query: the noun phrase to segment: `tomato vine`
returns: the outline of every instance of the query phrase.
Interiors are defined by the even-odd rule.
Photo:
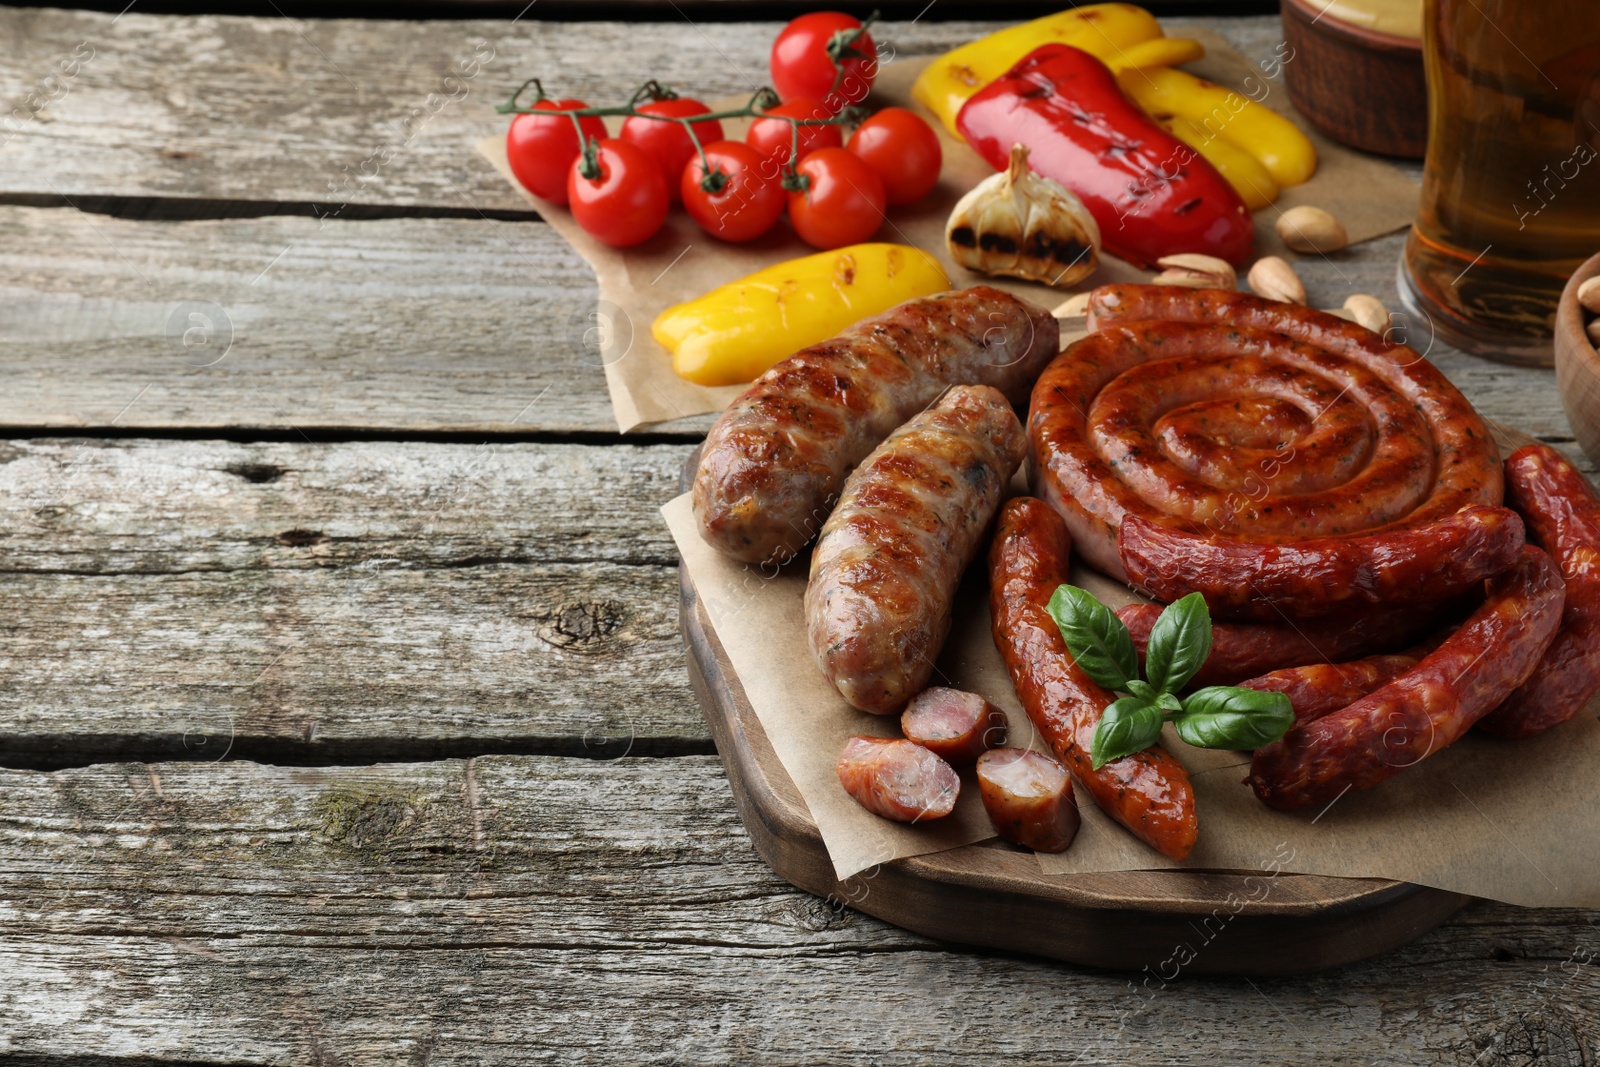
[[[495,106],[499,114],[531,114],[569,117],[577,130],[582,150],[580,173],[591,180],[598,176],[597,140],[585,134],[580,120],[586,118],[626,117],[676,123],[684,129],[699,156],[706,175],[700,187],[709,194],[720,191],[728,179],[726,173],[712,167],[694,128],[695,124],[726,119],[755,118],[779,119],[790,124],[791,152],[783,171],[782,185],[787,191],[802,191],[806,186],[805,177],[796,173],[800,126],[857,125],[867,116],[866,109],[848,106],[835,115],[816,118],[800,118],[769,113],[782,101],[771,87],[759,88],[743,106],[688,116],[669,116],[641,111],[638,106],[643,102],[675,99],[679,96],[673,88],[651,79],[640,85],[623,105],[604,107],[566,108],[536,108],[539,103],[553,99],[546,92],[539,78],[533,77],[521,84],[506,102]],[[520,99],[531,86],[534,91],[533,103],[524,106]]]

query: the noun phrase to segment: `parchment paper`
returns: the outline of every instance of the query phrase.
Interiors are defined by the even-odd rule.
[[[1470,735],[1371,790],[1343,795],[1324,810],[1281,814],[1263,806],[1244,783],[1249,754],[1190,748],[1168,728],[1164,742],[1192,774],[1200,827],[1197,849],[1182,865],[1171,862],[1108,819],[1082,788],[1076,791],[1083,820],[1077,839],[1065,854],[1038,856],[1043,871],[1062,874],[1167,868],[1261,870],[1274,863],[1286,871],[1402,880],[1527,906],[1600,907],[1600,838],[1592,822],[1600,808],[1600,726],[1591,710],[1533,740],[1508,742]],[[807,803],[841,879],[887,860],[945,850],[993,836],[969,771],[954,815],[935,824],[905,827],[860,809],[838,783],[833,764],[849,735],[898,735],[898,721],[850,709],[817,669],[806,642],[802,608],[808,557],[775,573],[729,561],[700,540],[686,494],[668,503],[662,511],[707,614],[776,753]],[[938,661],[934,682],[978,692],[1007,712],[1012,744],[1045,749],[1021,707],[992,638],[981,566],[975,566],[958,595],[954,629]],[[1084,568],[1075,568],[1072,579],[1114,607],[1136,599],[1126,588]]]
[[[705,387],[685,381],[672,372],[669,354],[652,339],[649,326],[663,309],[775,263],[811,252],[783,222],[763,239],[743,245],[725,243],[707,235],[676,207],[660,233],[641,246],[620,252],[594,241],[574,223],[569,211],[532,197],[511,175],[500,136],[478,143],[477,148],[595,270],[599,284],[599,306],[584,342],[598,345],[619,430],[626,432],[685,417],[722,410],[745,386]],[[1355,243],[1398,230],[1412,222],[1418,193],[1416,183],[1390,164],[1329,141],[1291,110],[1285,88],[1262,77],[1259,63],[1272,57],[1245,58],[1212,31],[1195,31],[1208,50],[1207,57],[1185,68],[1220,84],[1252,90],[1254,98],[1291,117],[1315,144],[1319,159],[1317,174],[1304,185],[1284,190],[1278,201],[1255,215],[1259,254],[1286,254],[1272,226],[1281,211],[1302,203],[1324,207],[1341,220]],[[945,223],[958,198],[994,171],[910,98],[910,87],[930,58],[917,56],[884,64],[869,104],[912,107],[927,117],[941,137],[944,160],[939,186],[919,203],[891,210],[876,239],[914,245],[940,258],[954,286],[990,283],[1051,308],[1068,297],[1069,292],[1027,282],[988,278],[957,267],[950,261],[943,237]],[[1148,274],[1112,257],[1102,256],[1100,269],[1079,287],[1149,278]],[[743,137],[745,122],[723,123],[728,136]],[[738,106],[742,100],[708,101],[713,107]]]

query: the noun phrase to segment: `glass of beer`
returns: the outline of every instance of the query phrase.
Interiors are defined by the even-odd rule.
[[[1600,4],[1593,0],[1425,0],[1424,55],[1429,92],[1429,136],[1419,213],[1408,239],[1400,270],[1400,294],[1412,310],[1430,318],[1440,339],[1468,351],[1505,362],[1550,366],[1554,318],[1564,281],[1584,260],[1600,251]]]

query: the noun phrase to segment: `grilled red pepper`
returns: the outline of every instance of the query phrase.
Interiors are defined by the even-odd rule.
[[[1255,231],[1249,210],[1228,182],[1194,149],[1161,129],[1122,93],[1109,69],[1098,58],[1071,46],[1050,43],[1033,51],[1004,75],[971,97],[958,113],[957,127],[972,147],[998,170],[1006,168],[1013,143],[1027,145],[1031,169],[1075,192],[1097,221],[1106,251],[1143,267],[1165,255],[1200,252],[1237,264],[1250,258]]]

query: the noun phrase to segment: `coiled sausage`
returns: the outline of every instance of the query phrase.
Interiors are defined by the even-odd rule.
[[[1230,618],[1275,621],[1288,617],[1307,619],[1341,611],[1379,607],[1389,610],[1435,606],[1515,564],[1525,540],[1525,525],[1517,513],[1508,508],[1471,505],[1446,518],[1418,527],[1362,536],[1308,538],[1299,542],[1265,545],[1242,540],[1220,539],[1158,526],[1131,514],[1120,530],[1120,555],[1132,584],[1146,595],[1168,602],[1199,589],[1214,614]]]
[[[1094,290],[1090,303],[1092,333],[1050,364],[1034,389],[1029,422],[1036,492],[1061,512],[1083,554],[1098,569],[1169,599],[1198,588],[1219,615],[1231,609],[1232,577],[1184,572],[1189,588],[1173,589],[1120,552],[1117,534],[1131,517],[1147,543],[1189,535],[1160,559],[1177,559],[1199,540],[1216,539],[1251,557],[1256,574],[1275,576],[1281,586],[1262,596],[1283,614],[1304,617],[1336,611],[1351,593],[1336,582],[1306,578],[1302,559],[1280,559],[1279,547],[1316,537],[1348,538],[1367,571],[1384,562],[1389,579],[1428,576],[1442,559],[1436,526],[1470,505],[1498,507],[1504,494],[1495,446],[1481,418],[1442,374],[1411,350],[1330,315],[1238,293],[1159,286],[1112,285]],[[1493,547],[1434,583],[1430,597],[1463,592],[1517,557],[1513,521],[1501,513],[1491,527]],[[1432,539],[1392,540],[1418,527],[1433,532]]]

